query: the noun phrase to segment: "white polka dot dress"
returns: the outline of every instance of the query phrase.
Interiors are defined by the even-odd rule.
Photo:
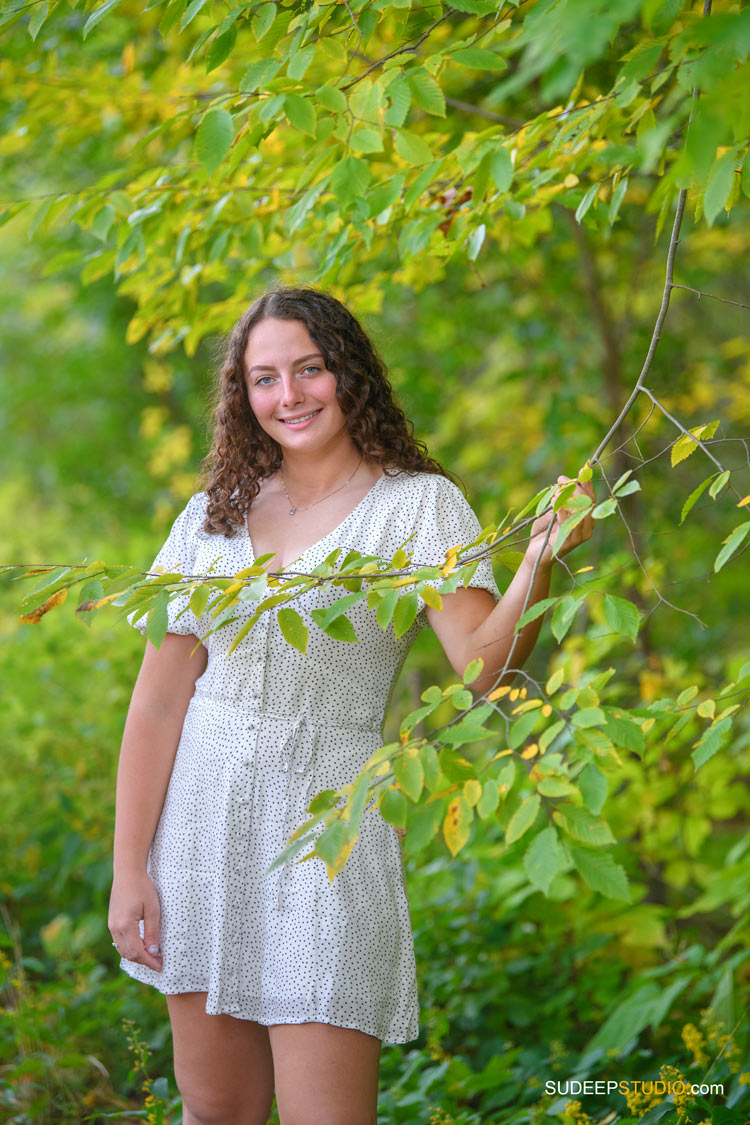
[[[207,992],[206,1011],[272,1024],[318,1022],[357,1029],[391,1044],[407,1042],[418,1036],[418,1005],[414,955],[401,846],[396,832],[374,808],[364,815],[359,838],[344,868],[331,883],[318,857],[265,872],[296,827],[306,819],[306,806],[317,792],[351,783],[382,740],[382,726],[390,694],[411,645],[426,621],[423,603],[410,631],[396,640],[392,627],[383,632],[364,600],[348,612],[360,643],[337,642],[320,631],[310,616],[312,609],[327,606],[347,591],[328,585],[309,591],[294,603],[310,630],[306,657],[285,642],[273,610],[264,614],[232,655],[226,655],[244,617],[206,638],[208,660],[187,711],[165,800],[150,852],[148,870],[161,898],[162,973],[122,959],[123,970],[167,994]],[[473,541],[481,526],[458,488],[441,475],[401,473],[381,476],[343,523],[299,556],[298,569],[312,570],[336,547],[390,558],[406,539],[415,562],[431,565],[443,562],[447,547]],[[246,527],[231,539],[203,531],[207,496],[199,492],[178,517],[153,566],[188,574],[206,573],[217,560],[216,573],[231,575],[253,563],[252,546]],[[169,631],[200,636],[212,626],[208,618],[195,619],[184,597],[169,604]],[[489,562],[483,559],[470,582],[499,597]]]

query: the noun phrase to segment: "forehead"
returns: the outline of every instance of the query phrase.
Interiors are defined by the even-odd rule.
[[[292,363],[301,356],[321,351],[311,338],[306,327],[301,321],[276,318],[266,318],[258,323],[250,332],[244,354],[246,369],[254,365],[278,366],[285,363]]]

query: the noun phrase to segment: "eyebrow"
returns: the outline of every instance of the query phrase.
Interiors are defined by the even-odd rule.
[[[322,353],[318,352],[303,356],[294,361],[293,365],[295,367],[304,362],[313,359],[323,359]],[[250,368],[248,374],[250,374],[254,371],[258,370],[267,371],[273,371],[277,370],[273,366],[265,365],[255,365]]]

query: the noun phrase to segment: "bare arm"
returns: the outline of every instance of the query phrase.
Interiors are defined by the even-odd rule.
[[[159,971],[162,965],[158,949],[159,906],[157,893],[146,872],[147,857],[163,805],[186,712],[197,680],[207,665],[207,651],[202,645],[190,656],[197,642],[196,636],[167,633],[160,650],[148,643],[133,693],[124,730],[118,770],[114,850],[114,876],[109,916],[109,927],[122,955]],[[144,940],[140,936],[138,923],[144,920]]]
[[[567,553],[592,535],[593,521],[590,514],[570,533],[555,557],[551,552],[557,533],[570,512],[561,508],[556,514],[548,513],[534,521],[528,547],[522,562],[501,600],[496,606],[489,591],[469,587],[444,596],[442,610],[426,609],[427,617],[455,670],[460,674],[472,659],[479,657],[484,661],[483,675],[473,683],[473,689],[485,692],[493,686],[513,646],[515,626],[523,611],[527,593],[533,580],[527,604],[527,609],[548,596],[554,559]],[[509,666],[516,670],[523,666],[538,638],[542,622],[540,617],[522,629],[515,642]],[[592,485],[578,485],[575,493],[594,497]],[[502,685],[511,683],[516,671],[505,674]],[[553,518],[556,523],[548,537],[546,528]],[[558,484],[567,482],[568,478],[559,476]]]

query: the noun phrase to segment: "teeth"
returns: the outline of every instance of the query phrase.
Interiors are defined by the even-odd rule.
[[[314,411],[298,418],[292,419],[284,419],[283,421],[287,424],[292,424],[301,422],[306,420],[316,415],[320,411]]]

